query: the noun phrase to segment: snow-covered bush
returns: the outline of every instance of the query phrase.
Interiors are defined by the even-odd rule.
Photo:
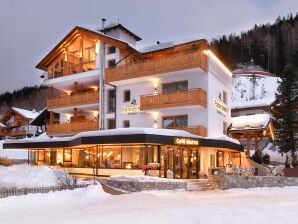
[[[57,170],[56,172],[57,184],[60,186],[65,187],[63,188],[73,189],[77,186],[78,182],[77,178],[70,175],[66,172],[63,170]]]
[[[0,157],[0,165],[5,166],[11,166],[12,165],[12,161],[6,157]]]

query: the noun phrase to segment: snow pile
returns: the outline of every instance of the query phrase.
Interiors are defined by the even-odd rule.
[[[26,160],[28,158],[28,154],[27,150],[21,150],[7,149],[3,149],[3,144],[4,140],[0,140],[0,157],[4,158],[20,160]]]
[[[163,178],[148,176],[130,176],[120,175],[110,176],[109,180],[115,181],[119,181],[136,182],[179,182],[179,180],[176,180]]]
[[[254,79],[251,75],[234,75],[232,81],[232,92],[231,105],[231,109],[235,109],[264,106],[267,106],[273,103],[275,99],[275,93],[277,89],[278,85],[278,77],[273,77],[258,75],[256,75]]]
[[[275,162],[284,164],[286,159],[286,155],[285,154],[283,155],[277,151],[275,146],[271,143],[268,143],[266,147],[260,151],[265,155],[266,154],[268,154],[270,157],[270,162]],[[252,156],[255,152],[255,150],[251,150],[251,154]]]
[[[15,165],[8,167],[0,166],[0,187],[15,187],[19,188],[28,187],[34,187],[53,186],[57,186],[59,182],[59,178],[64,175],[68,175],[64,171],[60,170],[54,170],[46,166],[30,166],[25,164],[23,165]]]
[[[238,129],[242,129],[246,128],[250,129],[257,128],[266,128],[270,121],[270,115],[268,114],[256,114],[254,115],[249,115],[236,117],[232,117],[232,125],[231,130]]]

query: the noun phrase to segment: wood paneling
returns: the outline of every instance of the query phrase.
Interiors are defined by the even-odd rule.
[[[114,68],[108,68],[105,70],[106,82],[110,83],[112,82],[142,77],[151,75],[177,71],[182,70],[194,68],[198,67],[205,71],[209,70],[208,69],[207,60],[207,55],[204,54],[203,51],[193,51],[189,53],[182,53],[170,56],[167,56],[159,58],[153,58],[149,60],[134,63]]]
[[[164,108],[177,107],[186,106],[199,105],[206,108],[207,106],[207,92],[201,89],[189,89],[191,90],[178,92],[170,93],[159,94],[147,95],[141,96],[140,103],[140,109],[143,110],[159,109]]]
[[[80,93],[72,95],[65,95],[57,97],[52,99],[48,99],[47,101],[47,105],[48,109],[51,109],[61,107],[77,106],[78,105],[88,104],[99,103],[99,93],[97,92],[83,92],[85,93]]]
[[[50,135],[54,135],[71,133],[75,133],[82,132],[86,131],[99,130],[99,121],[97,120],[87,120],[83,121],[80,121],[71,123],[59,124],[50,124],[47,128],[47,134]]]

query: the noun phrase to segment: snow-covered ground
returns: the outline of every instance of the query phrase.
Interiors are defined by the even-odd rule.
[[[21,165],[15,165],[8,167],[0,166],[0,187],[15,187],[19,188],[28,187],[39,187],[56,186],[65,182],[65,178],[71,178],[67,173],[62,170],[58,169],[53,169],[49,167],[45,166],[30,166],[26,164]]]
[[[173,179],[169,179],[156,177],[150,176],[130,176],[120,175],[110,176],[109,180],[118,181],[138,182],[178,182],[181,180]]]
[[[107,223],[111,224],[118,223],[126,224],[131,223],[140,223],[144,224],[155,223],[186,223],[190,224],[195,223],[222,224],[230,223],[253,224],[263,223],[278,224],[283,223],[292,224],[297,223],[298,194],[298,187],[276,188],[260,188],[244,190],[238,189],[223,191],[187,192],[147,192],[114,196],[105,194],[99,186],[91,186],[85,189],[77,189],[73,191],[65,191],[46,194],[38,194],[0,199],[0,224],[15,224],[20,223],[24,224],[41,223],[45,224],[49,223],[62,224],[68,223],[77,224],[88,223],[90,224]]]

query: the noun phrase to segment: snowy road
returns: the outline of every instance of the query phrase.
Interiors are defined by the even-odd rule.
[[[250,223],[268,223],[272,224],[277,223],[297,223],[298,205],[298,187],[284,188],[270,188],[243,190],[236,190],[205,192],[173,192],[141,193],[126,195],[112,196],[106,194],[96,186],[92,186],[87,189],[78,189],[74,191],[69,191],[52,193],[45,195],[35,195],[15,197],[0,199],[0,224],[9,224],[20,223],[24,224],[45,223],[86,223],[90,224],[95,223],[120,223],[124,224],[129,223],[140,223],[144,224],[149,223],[206,223],[210,224],[233,223],[239,223],[243,224]]]

